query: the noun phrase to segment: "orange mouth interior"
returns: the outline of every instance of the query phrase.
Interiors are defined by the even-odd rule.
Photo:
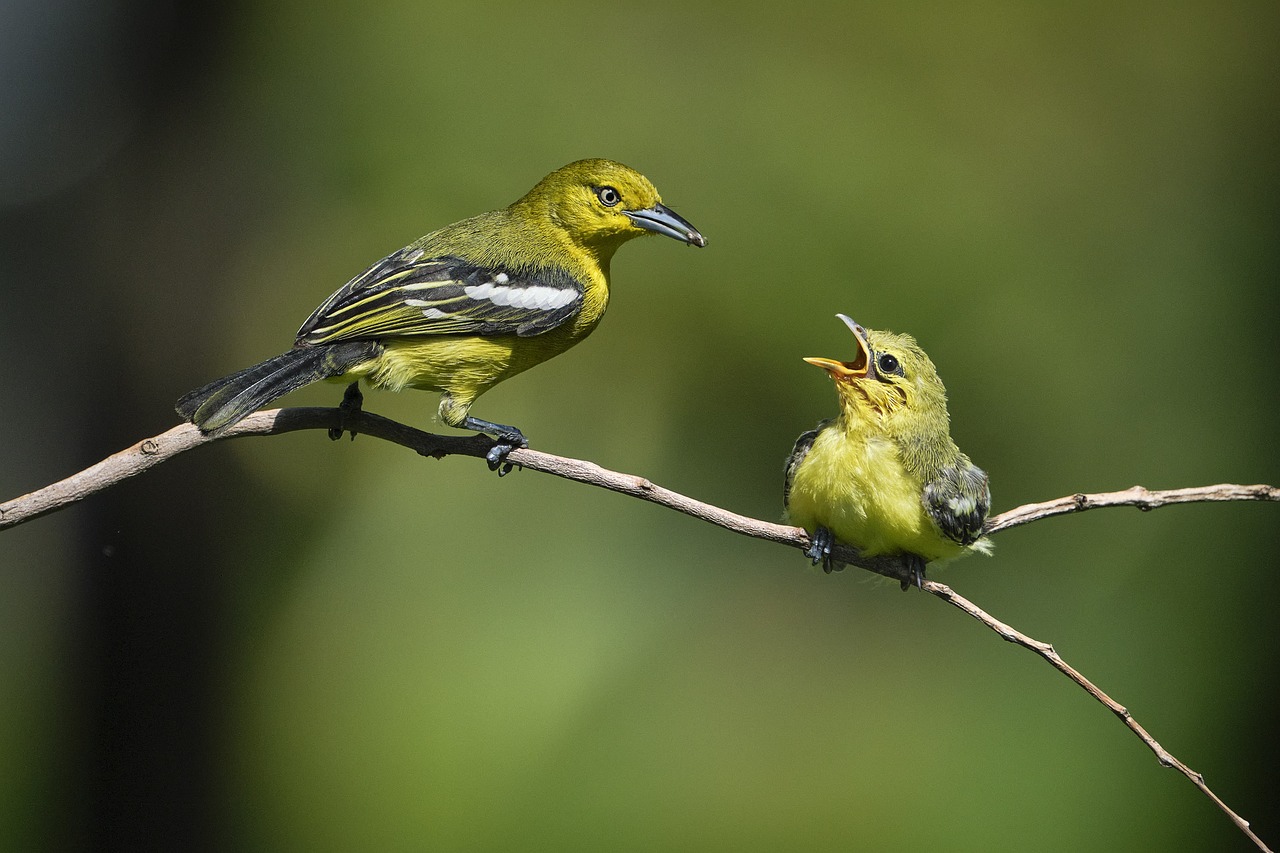
[[[854,335],[858,345],[858,351],[853,360],[845,362],[825,358],[807,357],[803,361],[827,370],[834,379],[845,381],[867,377],[870,362],[868,345],[862,334],[854,329]]]

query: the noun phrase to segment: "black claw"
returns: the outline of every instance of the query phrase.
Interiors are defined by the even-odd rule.
[[[926,561],[918,555],[910,554],[904,556],[907,564],[909,579],[903,579],[901,582],[901,588],[905,593],[913,584],[918,589],[922,589],[922,585],[925,578]]]
[[[813,565],[822,564],[824,572],[830,574],[835,568],[832,557],[832,550],[834,542],[834,537],[829,529],[819,526],[812,535],[810,547],[803,553],[810,558]]]
[[[362,410],[363,397],[357,381],[349,384],[344,393],[343,399],[339,406],[340,413],[340,426],[328,429],[328,437],[335,442],[340,439],[345,431],[349,431],[353,442],[357,434],[355,428],[351,425]]]
[[[461,425],[462,428],[474,430],[494,437],[495,443],[486,454],[486,461],[490,470],[497,471],[500,477],[507,475],[519,465],[505,461],[507,456],[512,450],[528,447],[528,441],[521,431],[514,427],[493,423],[468,416]]]
[[[513,463],[507,462],[506,457],[516,447],[509,443],[498,442],[494,444],[487,453],[485,458],[490,470],[497,471],[499,477],[507,476],[517,466]]]

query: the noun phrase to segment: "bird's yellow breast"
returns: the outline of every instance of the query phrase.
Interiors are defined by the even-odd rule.
[[[886,438],[862,433],[847,433],[834,423],[821,431],[795,473],[788,500],[788,517],[791,523],[811,531],[820,526],[828,528],[838,541],[856,547],[866,555],[914,553],[929,561],[957,556],[964,547],[942,535],[925,510],[922,501],[923,482],[904,467],[894,444]]]

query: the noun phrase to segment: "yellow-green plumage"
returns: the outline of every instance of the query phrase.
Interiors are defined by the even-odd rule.
[[[990,503],[987,476],[957,448],[950,436],[945,390],[931,361],[910,336],[865,329],[840,314],[858,339],[858,354],[850,363],[818,358],[805,360],[824,368],[834,380],[840,404],[839,415],[800,437],[788,465],[784,499],[788,521],[811,532],[828,531],[834,539],[857,548],[864,556],[903,554],[925,563],[953,558],[971,550],[988,551],[989,543],[979,537]],[[823,556],[816,551],[810,554],[817,561]]]
[[[686,221],[663,205],[655,188],[644,176],[613,160],[580,160],[553,172],[512,205],[442,227],[378,262],[331,295],[300,328],[293,350],[191,392],[177,403],[178,412],[211,434],[220,433],[262,405],[309,382],[329,378],[365,380],[374,387],[392,390],[415,388],[443,392],[438,413],[447,425],[490,432],[509,444],[525,442],[518,430],[469,417],[473,401],[494,385],[572,347],[596,328],[608,305],[610,260],[623,242],[655,232],[701,247],[706,240]]]
[[[483,266],[525,272],[538,268],[556,268],[584,286],[583,305],[573,319],[537,336],[451,336],[407,337],[388,340],[382,357],[352,368],[351,375],[369,379],[375,387],[397,390],[407,387],[448,392],[450,411],[441,411],[442,420],[457,427],[460,416],[481,393],[499,382],[570,348],[596,328],[608,305],[609,269],[613,253],[626,241],[646,233],[633,225],[618,229],[588,200],[591,186],[614,186],[635,208],[647,208],[660,201],[656,189],[638,173],[607,161],[584,161],[554,173],[523,198],[507,208],[478,215],[427,235],[411,245],[429,257],[457,256]],[[346,333],[358,333],[358,326]]]
[[[965,546],[940,535],[936,525],[926,513],[921,500],[923,485],[920,475],[904,467],[892,442],[834,425],[820,431],[792,483],[788,511],[789,522],[809,530],[822,526],[830,529],[838,540],[855,546],[866,556],[894,553],[914,553],[929,561],[958,556]]]

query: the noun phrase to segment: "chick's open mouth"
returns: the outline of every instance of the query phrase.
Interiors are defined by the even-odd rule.
[[[806,362],[822,368],[828,372],[836,381],[849,382],[867,377],[870,372],[870,353],[864,329],[844,315],[838,315],[849,327],[854,335],[858,350],[851,361],[839,361],[825,358],[811,357],[803,358]]]

